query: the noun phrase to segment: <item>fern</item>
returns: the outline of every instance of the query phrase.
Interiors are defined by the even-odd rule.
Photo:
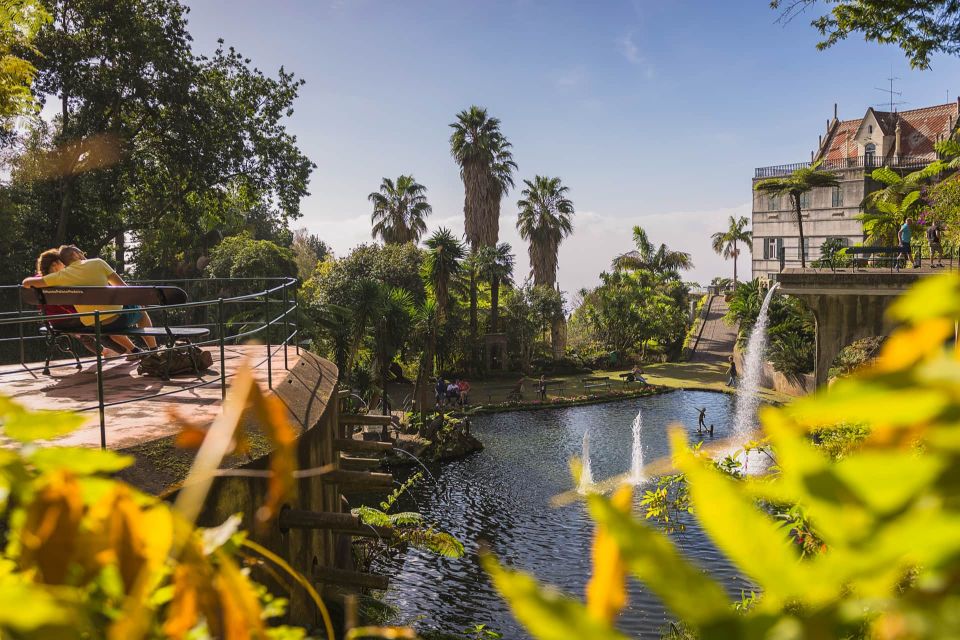
[[[403,541],[414,547],[426,550],[451,558],[461,558],[465,552],[462,543],[450,534],[433,530],[432,528],[402,529],[400,536]]]
[[[365,506],[361,506],[351,510],[352,514],[358,517],[363,524],[373,526],[391,526],[391,518],[384,512],[372,507]]]
[[[396,514],[390,514],[388,518],[391,525],[396,527],[403,526],[418,526],[423,523],[423,519],[422,515],[416,512],[401,512]]]

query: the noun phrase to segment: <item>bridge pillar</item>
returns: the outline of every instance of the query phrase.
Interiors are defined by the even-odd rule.
[[[891,328],[885,317],[886,308],[895,298],[891,296],[849,295],[801,295],[796,296],[803,300],[813,312],[816,322],[816,340],[815,379],[817,387],[827,382],[828,370],[841,349],[857,340],[870,337],[886,335]]]

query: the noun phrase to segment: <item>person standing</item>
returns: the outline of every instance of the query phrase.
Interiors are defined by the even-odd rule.
[[[541,402],[546,401],[547,397],[546,385],[545,376],[542,374],[539,379],[538,388],[538,395]]]
[[[913,258],[911,245],[912,233],[911,229],[912,219],[907,217],[898,232],[898,239],[901,250],[897,257],[898,263],[901,256],[904,256],[912,266],[915,266]],[[904,267],[907,267],[905,262]]]
[[[938,260],[937,267],[944,267],[942,262],[943,256],[941,232],[939,222],[935,221],[926,230],[927,239],[930,249],[930,267],[934,269],[934,256],[936,255]]]
[[[706,427],[705,421],[706,407],[697,409],[699,413],[698,420],[698,433],[701,433]]]
[[[738,378],[738,374],[736,365],[733,356],[729,356],[728,361],[729,363],[727,372],[728,376],[727,387],[736,387]]]

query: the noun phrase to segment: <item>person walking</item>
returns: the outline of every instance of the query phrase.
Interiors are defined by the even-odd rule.
[[[935,221],[926,229],[926,235],[930,251],[930,267],[932,268],[944,266],[942,262],[943,256],[941,231],[939,222]],[[937,265],[934,265],[934,257],[936,254],[938,261]]]
[[[729,364],[727,372],[728,376],[727,387],[737,387],[738,375],[737,368],[733,356],[729,356],[728,359]]]
[[[542,374],[539,379],[538,390],[538,395],[541,402],[546,401],[547,397],[546,385],[545,376]]]
[[[912,219],[907,217],[898,232],[898,239],[901,250],[897,257],[898,263],[897,268],[900,269],[899,260],[901,256],[905,257],[911,266],[916,267],[913,258],[911,245],[912,233],[911,229]],[[907,262],[904,262],[905,269]]]
[[[706,427],[705,421],[706,407],[697,409],[699,413],[698,420],[698,433],[701,433]]]

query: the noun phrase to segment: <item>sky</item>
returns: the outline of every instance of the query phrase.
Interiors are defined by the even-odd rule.
[[[570,294],[596,283],[616,255],[632,249],[631,227],[643,225],[652,240],[692,254],[695,266],[686,278],[706,285],[715,276],[732,276],[732,264],[711,251],[709,234],[725,228],[728,216],[750,216],[751,178],[755,167],[805,161],[838,103],[840,119],[861,117],[867,108],[889,102],[889,96],[879,90],[893,73],[902,110],[947,102],[960,94],[960,58],[936,57],[930,71],[911,70],[899,48],[872,44],[853,37],[822,53],[815,49],[818,34],[809,24],[814,12],[782,25],[766,0],[598,0],[592,1],[484,0],[192,0],[188,19],[196,53],[211,53],[221,37],[265,72],[274,73],[281,67],[305,80],[287,127],[316,166],[297,227],[304,226],[330,244],[338,256],[371,239],[369,193],[377,189],[383,177],[410,174],[427,187],[433,210],[429,230],[444,226],[463,233],[463,187],[449,151],[449,126],[457,112],[476,103],[502,120],[502,130],[514,145],[518,185],[536,175],[560,176],[575,205],[574,233],[560,247],[558,284]],[[515,229],[519,188],[503,199],[500,238],[514,246],[520,280],[528,274],[527,248]],[[749,272],[749,257],[740,257],[740,273]]]

